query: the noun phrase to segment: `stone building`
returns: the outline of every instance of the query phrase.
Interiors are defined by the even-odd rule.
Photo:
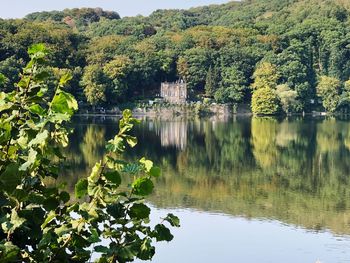
[[[185,103],[187,98],[187,85],[185,82],[181,81],[176,81],[178,82],[171,83],[165,82],[161,83],[161,90],[160,94],[162,98],[166,101],[170,103],[178,104]]]

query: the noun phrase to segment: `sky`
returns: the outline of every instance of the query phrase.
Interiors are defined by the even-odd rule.
[[[171,9],[175,8],[180,9],[185,9],[198,6],[213,4],[220,4],[229,2],[229,0],[0,0],[1,4],[0,13],[0,18],[21,18],[30,13],[40,11],[62,10],[66,8],[87,7],[100,7],[106,10],[114,11],[118,12],[121,16],[134,16],[139,14],[144,15],[148,15],[152,12],[158,9]]]

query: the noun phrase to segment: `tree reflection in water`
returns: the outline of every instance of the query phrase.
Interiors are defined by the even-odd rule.
[[[187,120],[182,119],[166,120],[153,119],[144,121],[135,132],[139,139],[139,144],[126,158],[131,159],[137,156],[147,156],[162,167],[163,175],[158,181],[157,191],[150,200],[154,205],[164,208],[178,207],[220,212],[252,218],[264,218],[273,219],[315,230],[326,228],[337,234],[350,234],[350,121],[331,118],[295,118],[285,119],[261,118],[240,118],[225,121],[205,119]],[[78,119],[73,136],[74,144],[67,150],[68,160],[72,167],[69,173],[71,185],[100,157],[104,149],[104,140],[111,138],[117,128],[117,120],[109,119],[103,121]]]

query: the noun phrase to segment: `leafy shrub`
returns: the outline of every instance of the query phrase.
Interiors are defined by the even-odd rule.
[[[278,96],[274,90],[270,88],[261,88],[253,92],[252,99],[252,105],[251,103],[252,111],[253,113],[259,115],[269,115],[276,114],[280,112],[280,101]]]
[[[170,241],[173,237],[168,228],[163,224],[158,224],[153,227],[149,226],[150,208],[142,202],[146,196],[152,193],[154,187],[153,178],[160,176],[160,169],[144,158],[135,163],[128,163],[123,160],[122,155],[128,145],[132,147],[136,145],[137,139],[127,134],[138,121],[133,118],[129,110],[125,110],[119,124],[119,133],[108,142],[106,148],[107,152],[101,161],[96,164],[88,177],[80,180],[75,187],[75,199],[60,186],[45,185],[48,178],[63,176],[61,167],[65,159],[60,150],[69,143],[68,137],[69,131],[65,126],[79,106],[73,96],[62,89],[71,78],[68,74],[61,77],[53,96],[47,94],[46,80],[51,76],[40,69],[45,62],[47,51],[40,43],[29,48],[30,61],[24,69],[16,91],[9,93],[0,93],[0,221],[0,262],[90,262],[93,253],[100,253],[96,262],[128,262],[138,258],[144,260],[151,259],[155,251],[152,241]],[[173,226],[179,226],[179,219],[170,213],[162,220]],[[130,176],[133,180],[129,187],[121,187],[124,176]],[[80,202],[74,200],[80,198]]]

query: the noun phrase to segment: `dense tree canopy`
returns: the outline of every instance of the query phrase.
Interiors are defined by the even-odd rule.
[[[350,30],[349,23],[350,5],[347,1],[337,0],[247,0],[219,5],[206,6],[187,10],[158,10],[147,17],[141,16],[120,18],[118,14],[97,8],[67,9],[63,11],[42,12],[30,14],[24,19],[12,20],[0,20],[0,72],[9,77],[2,88],[10,87],[19,78],[17,68],[28,61],[27,47],[33,43],[44,41],[51,51],[51,66],[70,70],[77,81],[73,82],[71,92],[85,102],[98,105],[110,105],[143,97],[153,97],[158,93],[161,81],[173,81],[181,78],[187,81],[192,95],[204,94],[213,98],[218,102],[241,103],[249,103],[254,89],[267,88],[275,90],[278,85],[286,85],[294,95],[287,108],[291,111],[310,111],[323,104],[324,95],[318,97],[317,86],[322,75],[338,79],[342,88],[350,78]],[[94,68],[100,72],[93,72],[103,82],[95,85],[104,95],[93,103],[89,97],[92,86],[87,84],[87,72]],[[346,93],[339,90],[341,97],[332,108],[342,105],[348,101]],[[85,80],[79,82],[78,79],[84,71]],[[319,99],[323,100],[317,105]]]

